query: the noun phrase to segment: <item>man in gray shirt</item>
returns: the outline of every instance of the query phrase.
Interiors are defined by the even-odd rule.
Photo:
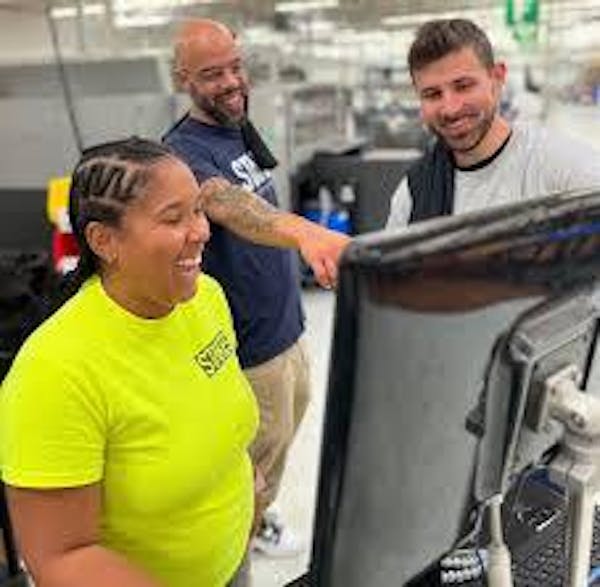
[[[485,33],[471,21],[460,19],[432,20],[420,28],[409,52],[408,63],[412,79],[420,101],[422,120],[437,137],[435,144],[409,171],[393,195],[387,227],[394,228],[436,216],[466,212],[550,194],[572,190],[600,187],[600,153],[568,137],[533,124],[511,124],[500,115],[498,106],[506,75],[506,65],[495,61],[491,45]]]

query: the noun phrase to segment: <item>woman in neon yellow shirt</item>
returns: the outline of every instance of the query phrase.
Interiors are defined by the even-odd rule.
[[[210,232],[201,207],[198,185],[190,170],[162,145],[134,138],[93,147],[84,153],[72,176],[69,216],[82,253],[73,281],[73,295],[25,342],[3,384],[0,399],[0,462],[20,550],[38,587],[222,587],[232,581],[244,557],[253,514],[253,473],[247,450],[258,425],[258,413],[253,395],[234,354],[236,341],[226,300],[218,284],[199,270],[203,249]]]

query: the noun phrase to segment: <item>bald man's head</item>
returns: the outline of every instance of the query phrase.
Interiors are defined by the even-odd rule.
[[[222,23],[208,19],[195,19],[184,23],[175,37],[174,74],[174,82],[177,89],[186,92],[193,101],[192,115],[207,123],[223,125],[239,124],[244,118],[248,89],[247,80],[243,67],[240,48],[235,36],[229,28]]]
[[[235,37],[231,30],[222,23],[209,19],[196,19],[185,22],[178,31],[175,38],[175,57],[176,67],[185,67],[195,60],[211,53],[215,47],[226,47],[236,42]]]

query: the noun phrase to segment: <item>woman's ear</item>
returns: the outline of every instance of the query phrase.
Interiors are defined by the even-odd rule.
[[[105,224],[95,221],[91,221],[86,226],[84,230],[84,235],[89,246],[92,251],[105,265],[113,265],[117,259],[117,251],[115,234],[113,228]]]

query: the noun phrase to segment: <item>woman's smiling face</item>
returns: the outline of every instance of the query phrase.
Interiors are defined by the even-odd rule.
[[[178,303],[189,299],[195,294],[204,246],[210,235],[209,224],[200,204],[199,188],[193,173],[185,164],[174,158],[168,157],[148,168],[148,180],[140,187],[141,193],[127,208],[118,227],[113,228],[113,243],[116,261],[108,279],[127,300],[127,306],[137,314],[147,317],[158,317],[166,314]]]

